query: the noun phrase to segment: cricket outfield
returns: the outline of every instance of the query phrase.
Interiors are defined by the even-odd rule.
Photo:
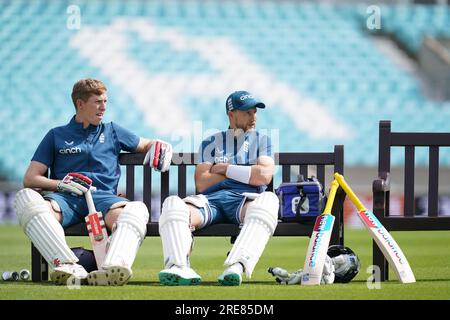
[[[141,248],[133,267],[134,275],[128,284],[122,287],[96,287],[82,286],[78,288],[69,288],[65,286],[56,286],[49,282],[44,283],[0,281],[0,299],[104,299],[109,300],[114,299],[213,300],[309,300],[313,299],[378,300],[406,299],[423,300],[439,299],[450,300],[450,251],[447,247],[450,243],[450,233],[446,231],[420,232],[391,232],[407,257],[417,279],[416,283],[402,284],[397,280],[394,273],[390,269],[390,281],[381,283],[379,287],[366,281],[371,275],[366,271],[372,263],[372,241],[367,230],[346,229],[345,244],[355,251],[361,260],[361,270],[355,279],[349,284],[336,284],[324,286],[286,286],[277,284],[272,276],[266,271],[268,267],[280,266],[291,272],[303,267],[308,241],[307,237],[276,237],[271,239],[250,280],[245,280],[240,287],[221,287],[217,281],[217,276],[221,274],[226,254],[230,250],[229,238],[221,237],[199,237],[195,239],[194,252],[190,263],[202,277],[202,282],[199,286],[185,287],[169,287],[160,285],[158,281],[158,273],[162,268],[162,250],[160,238],[147,238]],[[0,271],[17,271],[24,268],[31,269],[30,243],[18,225],[0,225]],[[71,247],[82,246],[89,249],[89,241],[87,237],[71,237],[68,242]]]

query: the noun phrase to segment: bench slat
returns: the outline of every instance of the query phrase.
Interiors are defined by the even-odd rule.
[[[179,165],[178,168],[178,194],[180,198],[182,198],[186,197],[187,192],[186,191],[187,186],[186,175],[186,165]]]
[[[300,165],[299,173],[306,179],[308,178],[308,165]]]
[[[429,176],[428,199],[428,216],[433,217],[438,217],[438,196],[439,174],[439,147],[435,146],[431,146],[429,149]]]
[[[317,174],[317,178],[324,188],[326,188],[325,177],[325,166],[323,165],[317,165],[316,168]]]
[[[160,198],[161,196],[160,206],[160,210],[162,207],[163,202],[169,195],[169,182],[170,180],[169,171],[167,171],[161,173],[161,191]]]
[[[290,182],[291,171],[291,167],[288,165],[282,165],[282,182]]]
[[[414,194],[415,172],[414,170],[415,166],[415,150],[414,146],[407,146],[405,149],[405,161],[404,184],[404,216],[414,216],[415,212]]]
[[[148,208],[151,208],[151,197],[152,179],[151,170],[150,166],[144,166],[143,179],[143,201]]]
[[[135,167],[132,165],[127,165],[126,168],[126,199],[127,197],[130,201],[134,201],[135,197],[135,190],[134,186],[135,176]]]

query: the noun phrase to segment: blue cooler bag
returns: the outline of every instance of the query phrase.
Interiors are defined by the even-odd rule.
[[[326,200],[326,196],[323,188],[320,182],[315,177],[311,177],[306,180],[301,179],[297,182],[282,183],[275,191],[279,198],[280,203],[279,214],[279,218],[283,221],[308,223],[306,222],[314,222],[316,217],[321,214],[325,206]]]

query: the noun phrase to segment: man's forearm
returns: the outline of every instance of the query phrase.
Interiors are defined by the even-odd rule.
[[[202,192],[206,190],[208,188],[226,179],[225,175],[208,172],[204,172],[200,175],[196,177],[195,182],[196,180],[196,187],[197,191],[201,193]]]
[[[255,186],[261,186],[268,185],[272,179],[274,170],[273,167],[264,165],[260,165],[256,164],[251,166],[251,173],[249,181],[249,184]]]
[[[43,176],[34,176],[32,177],[26,177],[23,182],[24,187],[27,188],[33,188],[45,190],[50,191],[56,191],[57,189],[58,180],[53,180]]]

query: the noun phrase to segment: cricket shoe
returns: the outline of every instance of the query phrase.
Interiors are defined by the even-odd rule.
[[[181,285],[179,286],[196,285],[201,282],[201,278],[192,268],[188,267],[180,267],[175,265],[167,269],[162,270],[159,274],[159,278],[160,282],[164,285],[172,286]]]
[[[221,285],[228,286],[239,286],[242,282],[242,278],[241,274],[242,272],[242,268],[239,264],[235,264],[228,268],[218,277],[218,281]]]
[[[132,275],[132,271],[130,268],[123,266],[105,266],[100,270],[90,272],[87,278],[88,284],[94,286],[121,286],[127,283],[129,279],[130,279]]]
[[[84,267],[78,264],[74,263],[65,263],[67,264],[62,264],[54,268],[50,276],[52,282],[58,285],[70,285],[85,284],[88,274]]]

